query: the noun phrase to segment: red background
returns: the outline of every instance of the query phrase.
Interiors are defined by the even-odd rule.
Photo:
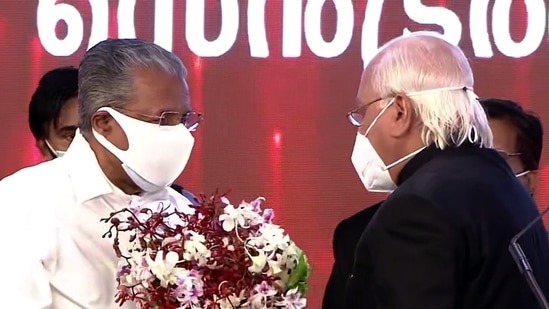
[[[319,308],[323,290],[332,265],[331,240],[334,227],[342,219],[382,198],[381,195],[367,194],[349,162],[356,131],[345,120],[345,113],[352,109],[362,67],[361,50],[362,25],[366,1],[353,1],[355,15],[354,32],[350,45],[339,57],[322,59],[310,51],[303,36],[302,55],[296,58],[282,58],[282,0],[267,0],[265,17],[270,54],[267,58],[254,58],[250,56],[246,22],[247,0],[240,3],[240,25],[236,42],[228,52],[217,58],[199,58],[189,50],[185,36],[185,1],[174,1],[173,51],[182,58],[189,71],[188,79],[195,109],[205,112],[206,120],[195,136],[197,141],[191,160],[178,182],[194,192],[213,192],[216,188],[232,190],[232,200],[250,199],[263,195],[277,213],[278,221],[307,252],[314,268],[309,297],[309,308]],[[41,75],[52,68],[63,65],[77,65],[86,49],[92,21],[89,3],[85,0],[63,1],[75,6],[84,18],[84,39],[78,51],[69,57],[54,57],[44,49],[38,37],[36,22],[37,1],[0,0],[0,79],[1,115],[0,146],[2,150],[0,177],[10,174],[22,167],[38,163],[40,158],[27,125],[27,108],[29,99]],[[510,58],[503,55],[494,47],[494,56],[490,58],[476,58],[473,52],[468,26],[470,1],[422,1],[426,5],[444,5],[459,15],[463,28],[460,45],[471,60],[476,78],[476,92],[483,97],[495,96],[513,99],[539,114],[545,124],[549,113],[546,106],[546,72],[549,67],[549,51],[545,40],[533,54],[523,58]],[[379,39],[381,44],[401,34],[405,26],[412,30],[441,30],[435,25],[421,25],[413,22],[405,14],[402,1],[385,0],[380,25]],[[153,41],[154,0],[137,0],[135,12],[136,36]],[[526,12],[523,1],[513,1],[511,13],[512,26],[510,32],[515,41],[521,41],[526,29]],[[220,1],[206,0],[206,38],[216,39],[220,28]],[[327,0],[322,13],[322,32],[326,41],[330,41],[335,32],[336,19],[333,2]],[[117,1],[110,1],[109,37],[117,37]],[[543,184],[537,199],[540,205],[549,205],[548,191]],[[61,38],[66,27],[61,23],[57,27]],[[548,178],[548,172],[544,164],[543,177]],[[491,0],[489,6],[489,13],[495,0]]]

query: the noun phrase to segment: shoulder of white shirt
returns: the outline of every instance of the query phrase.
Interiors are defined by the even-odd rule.
[[[47,199],[47,196],[70,184],[70,179],[66,164],[64,164],[64,158],[60,158],[24,168],[0,180],[0,200],[9,203],[21,203],[28,210],[34,209],[33,205],[43,209],[40,205],[42,200]],[[169,187],[164,190],[150,194],[145,194],[140,198],[144,204],[159,202],[169,203],[178,208],[178,210],[189,214],[194,212],[193,208],[191,207],[194,203],[177,191]]]
[[[70,182],[69,174],[63,171],[65,167],[57,160],[51,160],[40,164],[24,168],[12,174],[7,176],[0,180],[0,199],[4,200],[14,198],[24,200],[24,199],[39,200],[44,194],[48,194],[53,190]]]

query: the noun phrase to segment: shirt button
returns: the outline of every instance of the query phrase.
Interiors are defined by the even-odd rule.
[[[354,274],[350,274],[349,277],[349,279],[353,279],[354,278]]]

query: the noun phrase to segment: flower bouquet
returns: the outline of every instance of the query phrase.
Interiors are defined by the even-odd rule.
[[[272,223],[274,214],[272,209],[261,209],[262,197],[250,203],[244,202],[235,207],[227,198],[216,194],[211,197],[201,196],[193,214],[185,214],[167,207],[160,207],[159,212],[144,208],[127,208],[113,214],[103,222],[110,222],[111,227],[104,237],[114,237],[114,250],[120,258],[117,278],[118,290],[116,302],[121,305],[131,300],[141,309],[179,309],[183,308],[223,309],[306,308],[306,300],[303,296],[308,288],[307,281],[311,271],[306,256],[280,227]],[[119,236],[128,234],[130,245],[126,254],[122,252]]]

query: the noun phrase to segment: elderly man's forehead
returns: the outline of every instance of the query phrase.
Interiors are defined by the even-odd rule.
[[[455,55],[459,50],[460,48],[439,37],[431,35],[421,34],[413,34],[405,37],[400,37],[388,42],[380,48],[375,56],[370,60],[365,69],[364,72],[372,72],[383,69],[386,66],[407,54],[409,57],[416,56],[418,61],[429,63],[434,60],[433,56]]]
[[[402,36],[394,39],[388,42],[379,49],[377,56],[384,54],[391,51],[393,49],[404,49],[416,47],[422,47],[426,48],[430,50],[439,50],[443,51],[456,49],[457,47],[446,40],[442,37],[435,35],[430,34],[426,34],[422,32],[418,32],[412,34],[408,36]]]
[[[388,42],[380,48],[375,56],[366,65],[362,73],[361,84],[367,85],[380,79],[380,75],[387,75],[387,69],[394,67],[396,63],[400,64],[400,70],[406,70],[401,66],[411,65],[411,66],[436,69],[445,69],[445,67],[441,67],[441,63],[451,62],[455,62],[460,52],[458,47],[453,45],[441,38],[436,36],[424,34],[413,34],[406,37],[400,37]],[[402,76],[394,76],[394,78],[402,78]],[[408,62],[413,60],[413,63]]]
[[[370,101],[378,99],[380,95],[374,86],[374,68],[377,64],[376,62],[380,59],[374,58],[364,69],[362,73],[358,92],[357,97],[357,104],[365,104],[368,102],[360,102],[364,100]]]
[[[380,95],[373,85],[372,75],[364,72],[362,76],[357,96],[357,105],[362,105],[374,100],[379,99]]]

